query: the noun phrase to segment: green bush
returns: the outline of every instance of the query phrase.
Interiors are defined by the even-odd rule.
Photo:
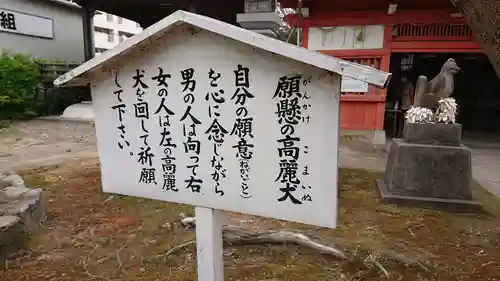
[[[37,87],[41,81],[40,78],[39,66],[35,60],[26,56],[19,54],[13,54],[4,52],[0,54],[0,120],[7,120],[28,118],[36,116],[36,99]]]
[[[49,64],[54,63],[65,64],[65,62],[61,61],[39,59],[0,50],[0,127],[6,126],[9,120],[24,119],[32,118],[37,116],[58,115],[62,113],[67,106],[77,103],[83,100],[90,100],[90,93],[88,87],[70,88],[54,88],[48,79],[44,80],[40,71],[40,63],[45,63]]]

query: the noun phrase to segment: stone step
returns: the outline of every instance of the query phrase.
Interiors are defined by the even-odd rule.
[[[42,190],[26,188],[23,179],[18,175],[4,171],[0,171],[0,267],[4,265],[4,261],[8,259],[9,255],[21,248],[28,237],[39,229],[40,223],[45,216],[45,211],[42,199]]]

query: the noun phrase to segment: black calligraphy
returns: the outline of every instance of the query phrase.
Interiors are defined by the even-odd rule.
[[[172,143],[171,122],[171,117],[176,114],[167,106],[168,90],[168,79],[172,78],[170,74],[164,72],[163,68],[159,67],[158,74],[150,79],[156,82],[159,88],[157,94],[161,99],[159,104],[154,113],[158,118],[158,123],[160,130],[160,141],[157,145],[163,149],[162,166],[163,184],[161,189],[165,191],[178,192],[180,191],[176,185],[176,175],[177,167],[175,162],[176,158],[174,154],[177,144]]]
[[[185,152],[191,161],[186,167],[186,168],[190,170],[191,174],[188,179],[185,180],[185,187],[195,193],[201,193],[203,181],[197,174],[197,170],[199,167],[201,142],[197,138],[196,127],[202,123],[197,119],[192,111],[192,106],[195,101],[195,97],[194,92],[196,88],[196,82],[194,78],[195,71],[192,67],[181,71],[182,80],[181,84],[184,95],[183,99],[186,105],[186,110],[180,120],[183,124],[183,135],[185,139],[183,143]]]
[[[119,123],[117,127],[118,131],[119,131],[120,139],[117,143],[118,147],[122,150],[126,147],[130,147],[130,143],[126,137],[126,126],[123,119],[127,107],[123,100],[122,95],[123,91],[122,87],[119,83],[118,78],[118,72],[116,72],[114,79],[116,90],[113,92],[116,97],[118,103],[112,106],[111,109],[115,110],[117,114]],[[131,155],[134,154],[130,151]]]
[[[237,69],[234,70],[235,80],[235,85],[236,89],[231,98],[238,107],[236,110],[237,117],[230,135],[237,136],[238,142],[232,147],[236,149],[236,156],[239,160],[240,175],[241,181],[241,192],[240,197],[245,198],[249,198],[252,196],[248,191],[248,185],[250,169],[250,163],[249,163],[253,156],[253,149],[254,145],[250,142],[254,138],[253,131],[253,123],[254,119],[247,108],[247,101],[254,99],[254,95],[250,91],[251,86],[250,79],[250,69],[241,65],[237,65]]]
[[[295,135],[297,125],[304,121],[303,112],[307,108],[300,104],[300,100],[304,99],[305,95],[301,91],[300,86],[308,83],[302,81],[302,75],[295,75],[293,76],[286,76],[280,77],[278,83],[273,99],[277,100],[277,109],[275,113],[277,117],[277,123],[281,126],[280,131],[283,137],[277,141],[278,145],[277,153],[280,158],[279,165],[279,173],[275,181],[284,185],[280,190],[284,195],[276,200],[283,202],[287,200],[294,204],[302,204],[302,201],[313,201],[307,192],[300,200],[296,197],[295,193],[301,185],[300,175],[301,171],[299,164],[301,152],[300,146],[301,138]],[[307,167],[302,171],[302,175],[309,175],[309,168]]]
[[[9,30],[13,30],[13,31],[17,30],[16,21],[15,15],[12,13],[1,11],[0,14],[0,26],[2,29]]]
[[[152,184],[158,185],[157,184],[155,173],[156,170],[153,166],[153,162],[154,154],[148,141],[149,136],[149,132],[146,125],[146,121],[150,118],[149,104],[145,99],[146,92],[145,91],[149,86],[144,82],[145,78],[145,70],[141,69],[136,69],[136,74],[132,77],[135,84],[131,87],[136,91],[136,103],[134,104],[135,114],[135,118],[139,120],[141,133],[139,137],[141,143],[139,152],[137,153],[138,157],[137,161],[141,166],[141,171],[139,179],[139,183]]]
[[[225,103],[224,90],[218,87],[218,81],[222,75],[211,68],[208,74],[210,82],[210,89],[204,99],[209,102],[208,115],[211,120],[211,124],[205,132],[213,146],[213,155],[211,161],[212,172],[211,175],[215,185],[215,193],[220,196],[224,196],[224,191],[220,187],[220,183],[226,176],[226,170],[223,165],[224,158],[218,154],[218,149],[224,142],[224,137],[229,133],[220,123],[219,116],[220,118],[220,107]]]

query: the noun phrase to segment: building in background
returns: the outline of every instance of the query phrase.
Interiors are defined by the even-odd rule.
[[[95,54],[98,55],[112,48],[128,38],[141,32],[142,30],[141,26],[136,22],[103,12],[97,11],[94,16],[94,40]]]
[[[374,144],[385,144],[385,137],[399,137],[397,125],[404,116],[399,108],[400,100],[398,83],[404,75],[415,85],[419,75],[426,75],[430,80],[437,75],[448,58],[453,57],[462,70],[456,77],[453,97],[457,100],[460,110],[456,120],[463,125],[464,133],[489,133],[500,134],[500,81],[465,19],[457,10],[449,0],[401,0],[397,1],[377,0],[309,0],[303,2],[308,11],[299,18],[300,12],[287,18],[291,26],[302,28],[301,41],[303,47],[316,51],[374,67],[393,74],[392,81],[387,89],[380,89],[355,81],[344,83],[340,114],[341,127],[350,134],[361,133],[372,137]],[[283,8],[292,8],[297,6],[297,0],[280,0]]]
[[[0,51],[9,51],[23,54],[43,59],[73,63],[81,63],[90,58],[92,54],[90,52],[92,44],[91,38],[86,31],[87,14],[86,11],[76,4],[60,0],[43,1],[15,0],[2,0],[0,3]]]

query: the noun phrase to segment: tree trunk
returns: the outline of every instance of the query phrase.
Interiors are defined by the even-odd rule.
[[[481,45],[485,53],[488,57],[498,76],[500,77],[500,0],[450,0],[467,19],[471,28],[475,34],[478,41]]]

